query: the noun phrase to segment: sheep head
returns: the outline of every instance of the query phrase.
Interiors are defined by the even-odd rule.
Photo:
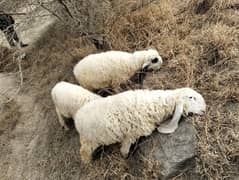
[[[197,114],[201,115],[205,113],[206,109],[206,104],[204,99],[201,94],[200,94],[194,90],[190,88],[182,88],[180,94],[180,101],[184,102],[183,103],[183,111],[187,116],[190,113]]]
[[[136,59],[142,62],[142,67],[141,67],[143,71],[155,70],[159,70],[163,62],[162,58],[161,57],[158,53],[158,51],[153,49],[148,49],[150,50],[138,51],[134,52],[133,55],[135,58]]]
[[[201,115],[205,112],[206,108],[206,104],[204,99],[199,93],[192,89],[188,88],[183,88],[175,91],[176,95],[176,103],[175,110],[173,116],[173,118],[167,124],[167,122],[162,124],[157,128],[158,132],[162,133],[167,134],[174,132],[177,128],[178,127],[178,123],[180,119],[183,114],[187,115],[190,113],[198,114]]]

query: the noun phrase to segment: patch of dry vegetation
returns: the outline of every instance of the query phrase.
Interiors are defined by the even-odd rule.
[[[225,1],[221,0],[195,0],[185,3],[178,1],[161,0],[142,8],[138,8],[130,14],[121,15],[109,26],[105,30],[105,39],[112,49],[131,51],[152,47],[158,49],[164,60],[164,64],[159,72],[149,73],[144,82],[143,88],[158,89],[175,88],[190,86],[202,93],[208,105],[206,117],[194,117],[193,122],[197,130],[198,138],[198,148],[197,167],[195,173],[203,179],[231,179],[239,175],[239,114],[238,110],[239,106],[239,35],[238,4],[236,0]],[[49,138],[46,157],[39,156],[42,160],[39,166],[46,169],[46,174],[51,174],[50,179],[79,177],[87,179],[127,179],[152,179],[156,176],[152,169],[156,168],[153,162],[145,160],[148,168],[137,176],[133,175],[127,162],[120,157],[117,145],[105,149],[101,157],[88,166],[83,166],[79,160],[77,133],[73,132],[69,134],[63,132],[59,129],[49,93],[56,82],[63,80],[74,82],[72,71],[73,66],[80,58],[97,51],[87,39],[56,25],[37,45],[27,56],[27,58],[23,63],[24,86],[23,91],[33,93],[36,98],[36,102],[44,107],[49,130]],[[8,50],[4,50],[4,60],[0,62],[0,72],[14,70],[9,60]],[[184,179],[190,175],[190,171],[178,176],[177,179]],[[131,86],[126,88],[137,88]]]
[[[13,71],[15,66],[14,67],[13,58],[14,51],[4,47],[1,47],[0,50],[0,60],[1,58],[0,64],[0,68],[1,66],[0,70],[1,74],[3,72],[9,72]]]

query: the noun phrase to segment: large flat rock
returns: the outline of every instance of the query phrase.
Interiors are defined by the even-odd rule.
[[[151,136],[138,145],[138,151],[130,158],[129,163],[132,169],[133,173],[139,174],[144,172],[144,170],[148,168],[146,165],[145,160],[149,161],[156,164],[159,164],[159,169],[157,169],[156,176],[162,179],[168,179],[179,174],[188,169],[195,167],[196,143],[196,131],[192,124],[184,121],[179,125],[179,127],[174,133],[167,135],[156,132]]]

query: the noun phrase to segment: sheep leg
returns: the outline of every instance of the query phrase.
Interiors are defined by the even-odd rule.
[[[172,120],[171,119],[169,123],[163,123],[157,128],[158,132],[165,134],[169,134],[174,132],[178,127],[178,124],[180,119],[183,112],[183,103],[178,103],[180,104],[176,105],[176,107]]]
[[[64,120],[62,115],[61,115],[59,110],[57,109],[59,108],[56,108],[56,112],[58,117],[59,122],[63,129],[68,130],[69,130],[69,129],[66,124]]]
[[[92,155],[95,150],[95,149],[99,146],[86,140],[84,140],[81,136],[80,145],[81,143],[80,153],[82,161],[86,164],[90,163],[92,159]]]
[[[125,158],[129,157],[128,156],[128,155],[132,142],[131,140],[126,138],[126,140],[125,138],[121,144],[121,148],[120,149],[121,155]]]

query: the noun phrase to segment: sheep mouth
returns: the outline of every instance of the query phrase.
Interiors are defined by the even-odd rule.
[[[201,110],[203,111],[200,111],[194,114],[201,116],[205,114],[205,111]],[[193,114],[193,113],[192,112],[192,114]]]
[[[150,68],[150,65],[145,66],[142,70],[142,72],[152,72],[157,70]]]
[[[144,72],[148,72],[149,68],[149,65],[145,65],[147,66],[143,67],[142,71]]]
[[[204,112],[206,111],[201,110],[203,111],[201,111],[198,113],[200,116],[206,113]]]

